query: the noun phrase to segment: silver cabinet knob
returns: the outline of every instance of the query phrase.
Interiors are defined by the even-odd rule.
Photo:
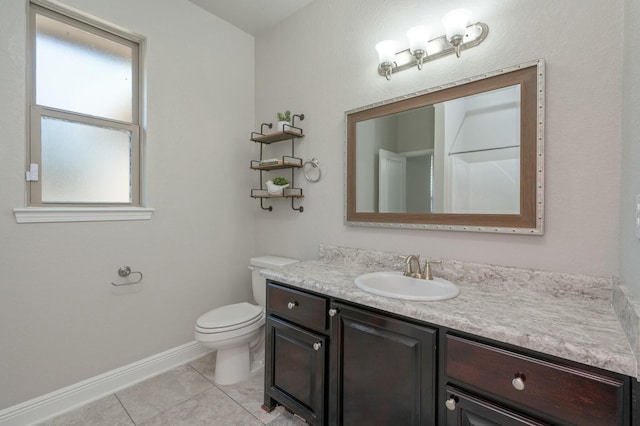
[[[338,310],[333,308],[331,310],[330,308],[328,312],[329,316],[334,317],[338,312]]]
[[[518,376],[512,380],[512,384],[515,389],[519,391],[521,391],[525,389],[525,385],[524,380],[522,377]]]
[[[287,306],[290,310],[295,308],[299,304],[295,301],[291,301],[293,302],[288,302]]]
[[[454,411],[456,408],[456,402],[454,398],[452,397],[448,399],[447,399],[445,403],[446,408],[451,411]]]
[[[322,347],[322,343],[318,342],[313,344],[313,349],[317,351]]]

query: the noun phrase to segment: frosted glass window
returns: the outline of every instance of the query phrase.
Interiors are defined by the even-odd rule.
[[[40,105],[95,116],[128,122],[132,122],[133,108],[133,47],[76,27],[40,14],[35,14],[35,39],[36,103]]]
[[[42,184],[42,201],[58,203],[131,203],[131,131],[107,128],[42,116],[41,124],[42,134],[42,146],[41,150],[42,160],[41,174]]]
[[[144,116],[139,67],[143,40],[83,14],[65,10],[62,4],[52,10],[42,4],[30,3],[29,20],[30,42],[29,68],[30,96],[30,132],[28,169],[39,166],[39,176],[27,172],[28,206],[141,206],[141,186],[142,130],[139,123],[140,116]]]

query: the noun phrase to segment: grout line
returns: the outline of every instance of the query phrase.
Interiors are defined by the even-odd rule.
[[[269,424],[263,421],[255,415],[250,411],[243,405],[222,388],[221,387],[214,384],[217,388],[238,405],[245,411],[260,423],[265,425]],[[279,415],[273,418],[269,423],[270,423],[280,417],[281,413]],[[250,375],[251,378],[254,375]]]
[[[194,367],[190,364],[192,363],[187,363],[188,367],[190,367],[195,372],[206,380],[212,385],[217,387],[215,383]]]
[[[238,406],[245,412],[257,421],[262,424],[267,424],[263,422],[238,401],[230,395],[226,391],[216,384],[201,372],[197,369],[189,362],[184,365],[190,369],[203,378],[214,387],[223,393],[226,398],[227,398]],[[156,417],[165,413],[170,410],[179,406],[204,393],[209,391],[213,388],[209,388],[199,393],[194,395],[186,400],[182,401],[152,418]],[[144,421],[148,421],[152,419],[148,419]]]
[[[231,396],[229,394],[219,387],[218,387],[225,395],[228,398],[235,403],[250,416],[255,419],[260,423],[263,424],[267,424],[257,417],[238,401]]]
[[[227,398],[238,406],[247,414],[257,422],[263,425],[268,425],[282,417],[282,412],[270,420],[262,420],[241,403],[230,395],[228,391],[217,385],[201,372],[188,362],[183,365],[192,370],[207,381],[212,386],[164,410],[149,418],[143,420],[138,423],[134,420],[131,414],[116,392],[112,394],[116,399],[130,420],[132,424],[136,426],[144,424],[159,416],[163,415],[169,411],[180,406],[193,399],[214,388],[220,391]],[[122,389],[120,391],[125,390],[144,382],[143,381]],[[161,374],[169,373],[172,369]],[[181,367],[177,365],[174,369]]]
[[[187,365],[208,381],[215,387],[220,390],[223,394],[242,408],[246,412],[255,419],[262,424],[269,424],[264,422],[250,411],[243,405],[222,388],[216,384],[211,380],[210,380],[190,363]],[[280,414],[272,419],[272,421],[280,417]]]
[[[204,390],[193,395],[187,399],[184,400],[179,402],[164,410],[151,417],[144,420],[142,422],[138,424],[134,422],[136,426],[144,424],[159,416],[160,416],[182,405],[203,394],[209,391],[213,388],[208,388]]]
[[[190,400],[195,397],[212,389],[212,386],[206,389],[193,395],[186,399],[179,402],[149,418],[143,420],[139,423],[137,423],[132,419],[134,425],[144,424],[152,419],[157,417]],[[165,372],[139,383],[133,385],[128,388],[130,388],[142,383],[146,381],[160,376],[175,370],[181,367],[186,366],[192,369],[197,372],[196,373],[200,375],[189,363],[185,363],[177,366]],[[206,381],[211,384],[209,380]],[[153,388],[156,389],[156,387]],[[125,405],[121,403],[124,406]],[[131,417],[131,415],[128,416]]]
[[[124,404],[122,402],[116,393],[113,393],[114,396],[122,407],[125,412],[130,419],[133,425],[137,425],[136,424],[134,420]]]

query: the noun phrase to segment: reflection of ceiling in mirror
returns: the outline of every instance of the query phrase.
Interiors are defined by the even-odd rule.
[[[444,102],[445,127],[448,134],[445,146],[448,155],[452,155],[491,150],[512,148],[519,145],[520,137],[520,85],[508,87],[449,101]]]

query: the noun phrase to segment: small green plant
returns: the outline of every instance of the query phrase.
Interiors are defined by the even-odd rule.
[[[291,112],[288,110],[283,113],[279,112],[277,114],[278,121],[285,121],[289,123],[291,123]]]
[[[286,178],[282,177],[276,177],[271,181],[276,185],[287,185],[289,182]]]

